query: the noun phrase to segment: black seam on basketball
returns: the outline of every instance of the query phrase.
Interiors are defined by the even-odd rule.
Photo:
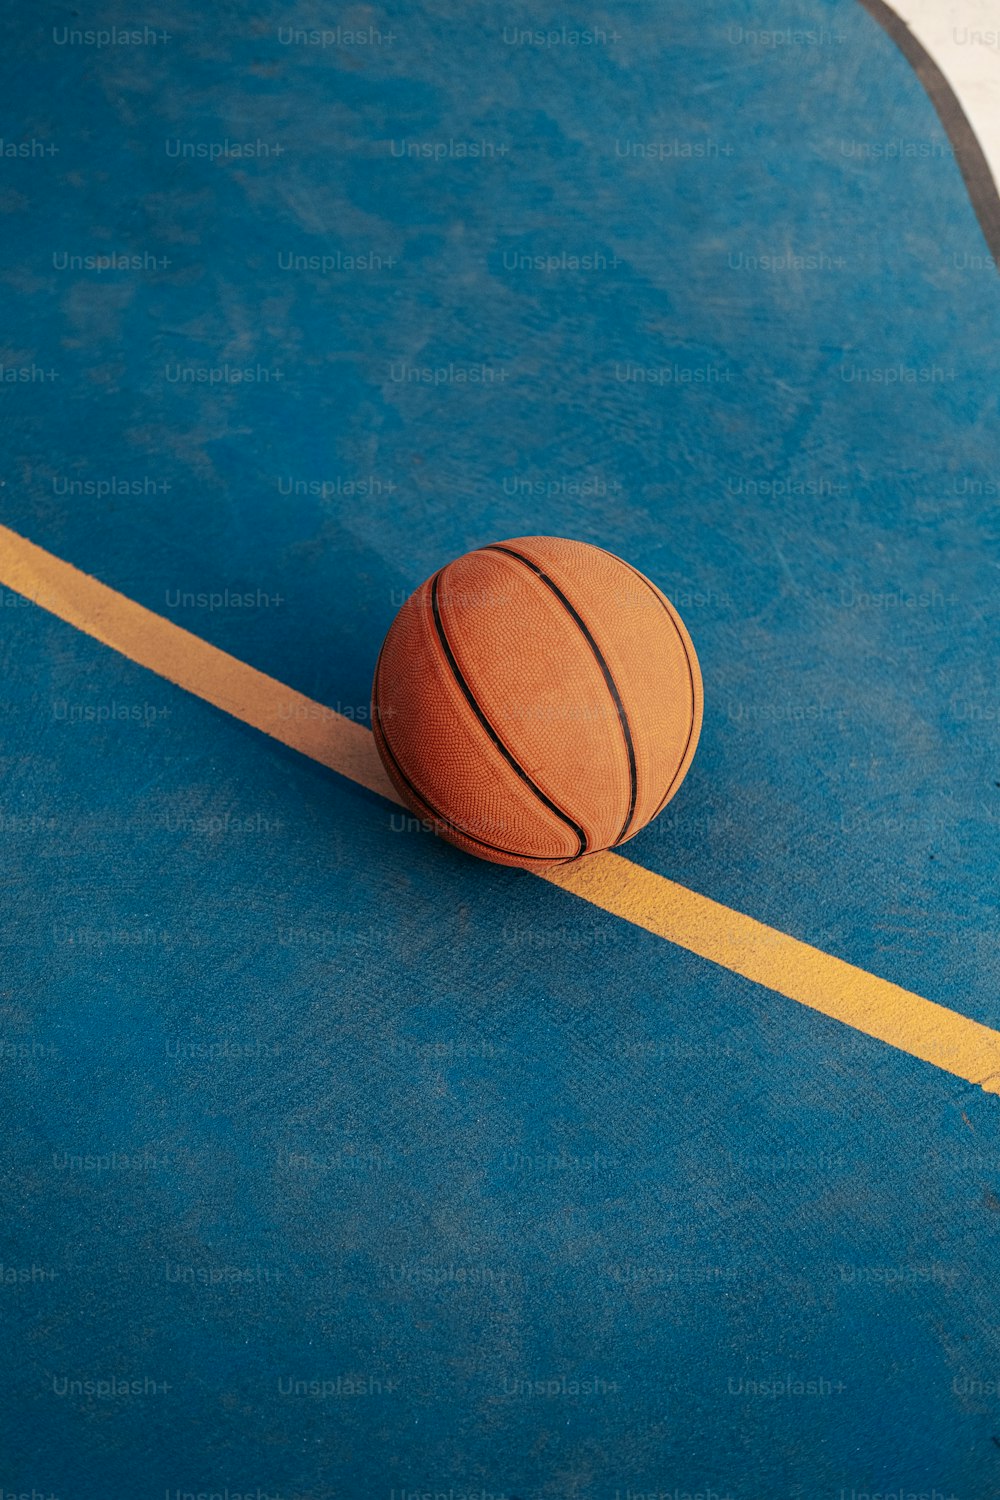
[[[432,612],[437,634],[447,661],[455,680],[476,717],[494,745],[519,777],[545,806],[559,817],[577,836],[579,843],[578,855],[587,852],[588,840],[585,830],[539,788],[503,741],[488,719],[475,698],[458,665],[444,629],[438,605],[438,588],[439,573],[434,576],[431,585]]]
[[[667,790],[649,820],[650,822],[658,816],[669,799],[688,753],[696,721],[696,698],[692,665],[686,642],[677,627],[677,622],[672,611],[648,578],[633,566],[606,549],[598,548],[630,571],[647,586],[670,620],[681,646],[687,668],[691,693],[691,719],[685,745],[676,770]],[[616,841],[616,845],[622,842],[622,836]]]
[[[491,851],[505,855],[511,858],[546,863],[570,863],[579,856],[554,855],[550,856],[535,856],[494,845],[473,835],[438,811],[426,797],[407,776],[389,742],[382,719],[378,690],[379,673],[382,657],[381,649],[376,666],[372,692],[373,724],[377,745],[381,740],[381,745],[399,778],[418,802],[424,806],[435,820],[455,834]]]
[[[493,544],[483,549],[500,552],[517,560],[530,569],[552,592],[570,615],[582,633],[594,656],[601,671],[617,711],[624,738],[629,767],[630,785],[630,795],[627,813],[620,832],[614,843],[620,842],[625,836],[634,815],[637,799],[637,770],[634,745],[626,711],[612,673],[587,625],[567,597],[553,580],[539,567],[528,558],[508,547],[498,544]]]

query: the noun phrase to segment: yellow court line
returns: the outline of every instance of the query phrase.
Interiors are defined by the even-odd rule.
[[[400,800],[382,767],[369,730],[310,699],[131,600],[0,525],[0,582],[120,654],[285,744],[395,802]]]
[[[544,879],[606,911],[736,973],[995,1094],[1000,1094],[1000,1033],[729,908],[610,852],[538,874]],[[107,587],[7,528],[0,525],[0,583],[121,654],[250,725],[394,802],[400,801],[383,770],[370,732]]]

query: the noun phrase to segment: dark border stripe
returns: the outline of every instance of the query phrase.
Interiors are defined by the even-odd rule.
[[[438,603],[438,585],[442,569],[431,580],[431,600],[433,617],[438,637],[453,675],[474,714],[494,745],[518,776],[531,790],[538,799],[576,834],[579,842],[578,855],[586,853],[588,844],[587,835],[582,827],[571,818],[539,788],[502,740],[487,718],[475,698],[458,665],[444,629]]]
[[[882,28],[910,64],[928,96],[950,141],[972,205],[994,261],[1000,267],[1000,197],[983,150],[958,97],[936,61],[915,36],[905,21],[883,0],[857,0]]]
[[[373,707],[373,728],[397,775],[416,800],[426,808],[434,820],[455,834],[491,851],[508,856],[513,859],[552,864],[573,862],[580,855],[566,856],[561,854],[557,855],[535,856],[494,845],[473,835],[438,811],[408,777],[402,768],[388,740],[382,720],[378,692],[379,672],[382,656],[380,651],[375,670],[372,699]]]
[[[650,581],[643,573],[607,549],[598,548],[633,573],[651,592],[669,619],[682,648],[687,668],[691,693],[691,719],[685,745],[676,771],[664,795],[649,820],[650,822],[659,815],[669,798],[676,784],[678,774],[687,756],[695,726],[695,700],[694,677],[687,645],[677,628],[677,623],[673,614]]]
[[[623,734],[628,758],[630,781],[630,795],[627,813],[620,832],[611,847],[620,842],[625,836],[634,815],[637,797],[637,772],[634,746],[626,711],[612,674],[594,638],[583,619],[560,588],[544,571],[528,558],[510,548],[500,544],[494,544],[483,549],[500,552],[517,560],[527,567],[550,589],[573,619],[586,640],[601,670],[617,711]]]

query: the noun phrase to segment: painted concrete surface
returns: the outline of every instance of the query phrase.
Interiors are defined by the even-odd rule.
[[[995,895],[998,820],[996,274],[937,116],[906,62],[860,6],[778,6],[764,28],[749,6],[679,4],[547,17],[543,29],[590,25],[603,41],[530,40],[543,23],[523,6],[486,27],[456,5],[353,10],[164,7],[100,22],[168,33],[138,45],[58,42],[62,27],[100,24],[43,8],[4,18],[2,522],[305,695],[364,721],[377,646],[405,594],[447,557],[500,537],[547,531],[608,545],[664,587],[692,630],[706,680],[706,720],[695,766],[667,815],[628,846],[631,859],[987,1024],[999,1027]],[[212,710],[11,595],[3,597],[5,1196],[18,1206],[1,1246],[11,1345],[0,1485],[74,1497],[225,1489],[329,1497],[433,1491],[546,1497],[713,1491],[740,1500],[909,1489],[978,1500],[997,1491],[995,1303],[1000,1162],[995,1099],[515,872],[487,869],[408,826],[397,809]],[[140,259],[107,271],[82,262],[111,252]]]

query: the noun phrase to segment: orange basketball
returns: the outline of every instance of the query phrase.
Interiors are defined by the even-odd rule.
[[[388,774],[405,803],[452,843],[487,860],[536,870],[620,845],[651,821],[675,793],[692,760],[701,727],[702,685],[698,661],[687,631],[670,602],[645,576],[601,547],[554,537],[524,537],[480,548],[446,565],[421,586],[400,609],[383,644],[374,676],[372,714],[376,743]]]

